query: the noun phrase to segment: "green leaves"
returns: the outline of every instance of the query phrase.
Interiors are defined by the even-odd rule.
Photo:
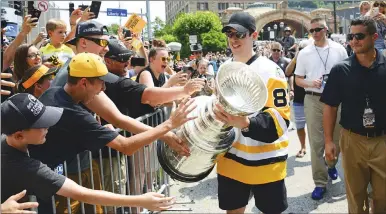
[[[227,39],[225,35],[223,33],[216,31],[214,31],[212,30],[207,33],[202,34],[202,44],[204,48],[205,51],[213,51],[211,52],[221,51],[227,48]]]
[[[221,21],[217,14],[209,11],[199,11],[194,13],[184,13],[179,15],[175,21],[173,27],[173,33],[179,41],[183,46],[181,52],[181,56],[185,57],[189,56],[190,52],[189,45],[189,35],[197,35],[198,38],[198,42],[202,44],[205,51],[211,51],[224,50],[226,47],[226,37],[221,32],[222,26]]]

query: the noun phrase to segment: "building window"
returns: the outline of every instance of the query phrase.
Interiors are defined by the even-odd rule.
[[[218,3],[218,10],[227,10],[225,9],[229,8],[229,3]]]
[[[208,10],[208,3],[197,3],[197,10]]]
[[[189,11],[189,7],[188,6],[190,5],[186,5],[185,8],[185,13],[188,13]]]
[[[241,8],[241,3],[234,3],[234,7],[236,7]]]

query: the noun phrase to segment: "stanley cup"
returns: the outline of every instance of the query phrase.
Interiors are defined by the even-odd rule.
[[[244,116],[250,115],[259,111],[263,108],[267,100],[267,89],[263,81],[260,77],[257,71],[253,71],[248,65],[238,62],[230,62],[221,66],[217,74],[216,81],[216,95],[208,96],[201,96],[194,98],[198,108],[191,112],[189,116],[197,116],[197,118],[186,123],[176,130],[176,135],[188,144],[191,154],[188,158],[180,155],[161,142],[157,143],[157,154],[160,164],[165,171],[172,178],[184,182],[196,182],[205,178],[214,168],[217,156],[230,148],[235,139],[235,134],[232,128],[217,119],[214,114],[213,110],[215,103],[220,103],[226,112],[233,115]]]

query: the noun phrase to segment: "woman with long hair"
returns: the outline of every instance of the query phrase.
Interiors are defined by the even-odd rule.
[[[15,80],[18,81],[24,76],[25,71],[34,66],[41,65],[42,63],[41,54],[37,48],[34,45],[30,44],[23,44],[16,49],[14,61],[14,68],[13,73],[14,71]]]

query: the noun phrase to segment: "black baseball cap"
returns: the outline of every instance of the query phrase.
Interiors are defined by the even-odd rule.
[[[9,135],[22,130],[31,129],[48,128],[54,125],[59,121],[61,117],[63,112],[63,108],[52,107],[43,105],[39,100],[32,95],[27,93],[19,93],[9,98],[1,104],[1,124],[2,122],[1,132],[7,135]]]
[[[104,57],[107,58],[115,60],[121,62],[127,62],[130,58],[130,57],[134,55],[134,52],[128,49],[120,40],[116,39],[110,39],[109,44],[108,46],[109,50],[105,55]]]
[[[256,27],[255,18],[248,13],[246,12],[239,12],[234,14],[230,17],[228,25],[225,26],[222,30],[223,34],[224,33],[227,31],[231,28],[232,28],[239,32],[244,33],[248,31],[256,31]]]
[[[67,43],[72,45],[76,45],[77,38],[78,39],[84,37],[98,35],[108,35],[108,30],[106,26],[102,24],[97,21],[93,20],[89,20],[84,22],[79,23],[76,27],[76,30],[75,37],[67,42]]]

